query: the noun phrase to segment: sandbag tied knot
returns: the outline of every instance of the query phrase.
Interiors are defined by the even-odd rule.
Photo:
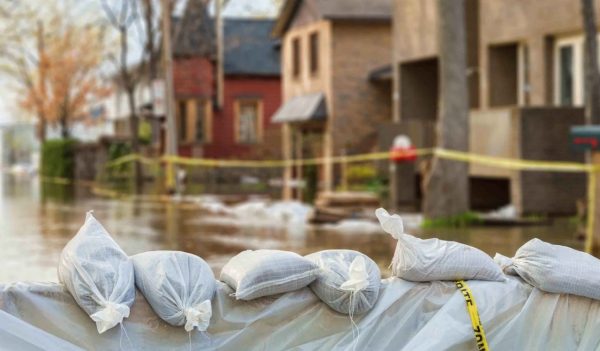
[[[186,319],[185,330],[189,332],[196,328],[200,331],[206,331],[209,325],[212,314],[211,300],[206,300],[201,303],[193,307],[185,309],[184,312]]]
[[[362,290],[366,288],[369,284],[369,276],[367,270],[365,259],[361,256],[356,256],[352,262],[349,267],[349,279],[345,282],[341,284],[340,289],[346,291],[357,292]]]
[[[398,214],[390,215],[384,208],[380,208],[375,211],[376,216],[378,219],[383,230],[388,233],[393,237],[398,240],[402,239],[404,232],[404,227],[402,219]]]
[[[119,304],[111,302],[106,302],[102,309],[95,313],[90,316],[92,320],[96,322],[97,329],[100,334],[112,328],[118,324],[122,323],[123,319],[129,317],[130,309],[127,305],[123,304]]]
[[[514,258],[510,258],[498,253],[494,256],[494,261],[500,266],[501,270],[505,273],[512,274],[513,271],[514,273]]]

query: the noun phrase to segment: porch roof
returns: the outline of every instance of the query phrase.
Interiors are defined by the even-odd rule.
[[[283,123],[304,122],[318,120],[324,120],[327,116],[327,110],[325,102],[325,95],[321,92],[297,96],[284,103],[272,117],[272,123]]]

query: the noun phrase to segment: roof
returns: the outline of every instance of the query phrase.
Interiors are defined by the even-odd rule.
[[[261,19],[228,19],[224,21],[225,48],[224,72],[228,75],[271,75],[276,76],[280,75],[280,62],[279,41],[271,36],[271,31],[275,20]]]
[[[207,8],[208,0],[188,0],[183,17],[172,26],[177,28],[174,32],[174,39],[173,52],[175,56],[203,56],[214,57],[215,52],[214,41],[214,28],[213,23],[208,13]]]
[[[279,41],[271,36],[272,27],[275,21],[271,19],[246,19],[224,18],[224,74],[229,75],[247,75],[280,76]],[[212,58],[216,58],[214,19],[208,16],[207,0],[188,0],[185,12],[182,19],[178,23],[174,41],[174,55],[180,57],[198,56]]]
[[[298,0],[286,0],[281,10],[274,27],[272,35],[279,37],[287,30],[297,11],[300,7],[303,1],[311,1],[316,11],[321,18],[333,20],[356,20],[379,21],[391,22],[393,4],[393,0]]]
[[[315,120],[324,120],[327,116],[327,112],[325,102],[325,96],[323,93],[319,92],[294,97],[283,104],[272,117],[272,122],[275,123],[303,122]]]

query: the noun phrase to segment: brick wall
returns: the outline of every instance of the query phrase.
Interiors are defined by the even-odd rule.
[[[513,124],[516,129],[513,134],[518,142],[519,151],[517,157],[529,160],[556,161],[584,162],[584,153],[571,151],[569,136],[570,126],[584,123],[583,109],[573,108],[522,108],[512,117],[516,119]],[[577,200],[585,198],[586,182],[586,175],[581,173],[535,172],[530,171],[526,172],[519,172],[512,186],[512,200],[521,214],[575,214]]]
[[[173,73],[175,97],[207,97],[212,96],[214,85],[214,77],[213,64],[209,59],[201,57],[193,57],[189,58],[175,58]]]
[[[279,125],[270,124],[271,117],[281,105],[281,81],[279,77],[250,76],[237,77],[233,76],[226,76],[224,84],[224,106],[220,111],[213,107],[212,126],[212,142],[201,146],[203,157],[218,158],[281,158],[281,141]],[[215,85],[213,61],[200,57],[191,58],[176,58],[174,64],[174,84],[176,98],[186,99],[201,98],[213,98]],[[236,143],[234,133],[234,104],[236,100],[241,98],[254,98],[262,100],[263,114],[263,140],[259,144],[245,145]],[[191,149],[197,149],[200,145],[186,145],[180,147],[180,154],[191,157],[194,153]]]
[[[391,120],[391,87],[389,83],[373,83],[368,80],[368,75],[372,70],[389,64],[391,59],[391,27],[389,23],[367,23],[360,25],[354,22],[333,23],[333,55],[332,60],[333,82],[333,104],[332,129],[334,146],[333,154],[338,155],[344,147],[348,153],[368,152],[375,146],[377,134],[376,128],[379,123]]]
[[[221,111],[214,111],[213,120],[212,142],[204,146],[204,157],[219,158],[281,158],[281,150],[280,125],[270,123],[272,116],[281,105],[281,86],[279,77],[225,77],[224,106]],[[236,100],[241,98],[261,99],[263,106],[263,142],[251,145],[236,144],[234,132],[234,104]]]

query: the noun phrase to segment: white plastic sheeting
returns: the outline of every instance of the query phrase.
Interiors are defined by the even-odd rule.
[[[141,294],[137,295],[130,317],[123,323],[131,342],[121,340],[121,332],[117,327],[99,335],[93,322],[76,304],[68,292],[59,284],[17,283],[0,287],[0,339],[8,348],[18,350],[75,350],[79,348],[94,350],[190,350],[189,335],[182,328],[171,327],[156,316]],[[348,316],[332,311],[307,288],[274,297],[260,299],[249,302],[236,300],[228,295],[233,291],[219,282],[213,302],[213,315],[207,338],[195,332],[191,334],[192,349],[224,350],[345,350],[352,346],[352,333]],[[598,350],[600,346],[600,301],[576,296],[545,293],[530,286],[515,276],[503,282],[469,281],[479,309],[479,314],[485,328],[491,350]],[[382,282],[380,297],[372,310],[354,319],[361,331],[355,350],[475,350],[474,336],[465,306],[465,301],[452,282],[415,283],[393,278]]]

